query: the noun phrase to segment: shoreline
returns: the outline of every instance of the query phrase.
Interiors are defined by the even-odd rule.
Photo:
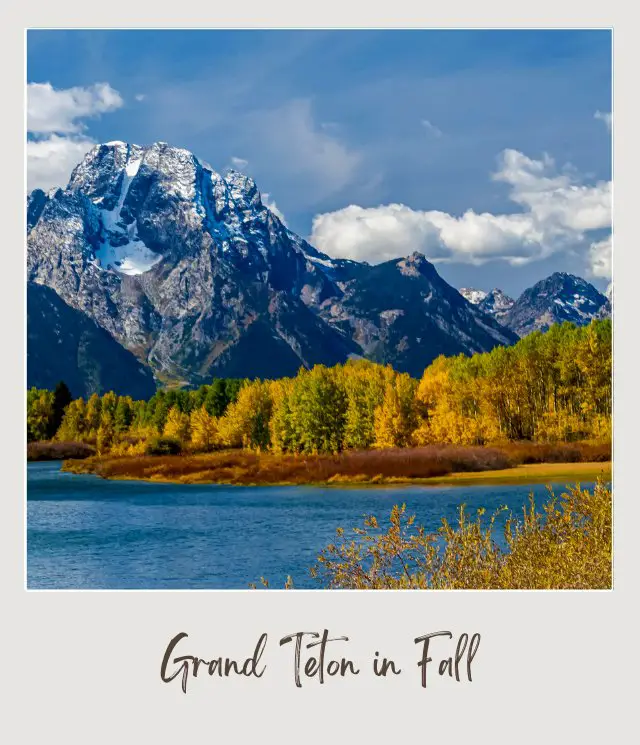
[[[513,485],[531,483],[560,483],[571,484],[595,481],[599,478],[610,482],[612,474],[612,465],[610,461],[523,464],[504,469],[469,472],[455,472],[439,476],[425,478],[397,477],[362,477],[333,477],[325,481],[261,481],[242,483],[226,481],[224,479],[200,478],[198,473],[190,474],[178,477],[169,477],[158,474],[143,477],[130,474],[106,475],[99,473],[97,468],[88,468],[84,461],[62,461],[61,470],[68,473],[93,475],[112,481],[138,481],[161,484],[239,486],[251,487],[288,486],[332,488],[372,488],[386,486],[462,486]]]

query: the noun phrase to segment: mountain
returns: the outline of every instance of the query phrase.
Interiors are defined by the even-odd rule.
[[[393,260],[374,266],[353,263],[342,266],[335,275],[344,294],[339,298],[331,298],[320,305],[320,315],[330,325],[354,340],[363,356],[381,363],[391,362],[395,368],[419,376],[427,364],[440,354],[451,355],[485,351],[499,344],[510,344],[517,340],[516,336],[462,298],[459,292],[445,282],[422,254],[416,252],[406,258]]]
[[[32,387],[53,389],[60,380],[65,380],[74,396],[89,396],[94,392],[101,393],[112,390],[120,394],[128,394],[138,398],[147,398],[152,395],[156,387],[151,372],[91,319],[84,314],[70,307],[51,288],[28,282],[27,287],[27,387]]]
[[[461,288],[459,291],[468,301],[475,305],[483,312],[502,323],[507,311],[514,305],[515,301],[504,293],[499,289],[495,288],[488,292],[480,290],[468,288]]]
[[[254,180],[232,170],[222,176],[188,151],[159,142],[147,147],[112,141],[93,148],[74,170],[66,189],[31,192],[27,205],[28,281],[51,288],[66,304],[90,319],[152,371],[159,382],[199,384],[217,376],[271,377],[295,374],[300,367],[321,363],[331,365],[361,355],[418,375],[441,351],[450,354],[484,351],[517,340],[514,334],[465,300],[438,275],[432,264],[419,254],[377,266],[329,258],[290,230],[264,205]],[[34,334],[42,336],[50,332],[39,315],[34,317]]]
[[[488,293],[482,290],[477,289],[473,288],[460,288],[459,291],[462,296],[469,302],[475,305],[479,305],[487,296]]]
[[[501,319],[503,323],[520,336],[524,336],[536,330],[546,330],[553,324],[567,321],[580,325],[588,324],[593,318],[606,317],[609,300],[592,285],[579,277],[565,273],[555,273],[523,292],[519,298]]]

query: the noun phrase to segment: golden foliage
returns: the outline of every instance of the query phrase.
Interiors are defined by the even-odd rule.
[[[509,515],[503,531],[503,548],[496,540],[496,521],[500,511],[484,522],[484,510],[479,510],[475,519],[470,519],[464,507],[460,508],[457,524],[451,525],[445,519],[437,533],[427,533],[424,528],[415,526],[415,516],[407,516],[405,505],[392,507],[389,528],[383,531],[374,515],[367,517],[362,528],[354,528],[349,534],[342,528],[337,529],[337,540],[321,553],[311,573],[327,588],[374,589],[603,589],[612,587],[612,491],[599,480],[592,491],[575,486],[557,498],[549,487],[549,499],[538,513],[532,497],[520,520]]]
[[[359,359],[329,368],[319,364],[309,370],[301,369],[295,377],[272,381],[216,379],[212,385],[193,390],[158,391],[149,401],[138,401],[110,392],[68,404],[57,438],[97,444],[99,451],[127,454],[145,450],[138,440],[163,436],[179,441],[181,451],[209,451],[217,447],[246,448],[277,453],[336,454],[346,450],[386,449],[448,444],[470,446],[527,440],[554,443],[593,440],[608,441],[611,437],[611,321],[594,321],[589,326],[555,325],[547,332],[530,334],[511,347],[498,347],[486,354],[437,358],[426,368],[419,382],[386,366]],[[59,422],[54,416],[52,392],[32,389],[27,394],[28,440],[51,439]]]
[[[180,411],[178,407],[174,406],[169,411],[163,432],[163,436],[183,442],[188,441],[190,434],[190,420],[188,415]]]
[[[218,441],[218,422],[215,416],[209,414],[205,407],[204,406],[193,411],[190,418],[191,443],[194,449],[207,452],[213,449]]]

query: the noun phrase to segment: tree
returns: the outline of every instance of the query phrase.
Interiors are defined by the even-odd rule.
[[[54,396],[52,392],[47,390],[40,390],[33,387],[28,391],[27,400],[27,437],[28,441],[38,441],[48,439],[52,428],[51,421],[53,414],[53,410]]]
[[[72,402],[72,396],[70,390],[64,382],[60,381],[55,388],[53,396],[53,409],[48,436],[50,439],[55,435],[62,422],[65,408]]]
[[[365,449],[372,447],[376,439],[375,426],[375,411],[383,402],[387,382],[392,379],[395,374],[390,365],[385,367],[363,360],[345,363],[342,371],[343,383],[347,399],[347,406],[345,417],[344,445],[348,448]]]
[[[343,449],[347,401],[345,391],[338,381],[336,373],[323,365],[316,365],[309,371],[301,371],[295,379],[289,402],[291,413],[291,429],[293,437],[293,449],[299,452],[312,453],[336,453]]]
[[[190,417],[191,439],[193,447],[198,450],[209,451],[213,449],[217,442],[218,436],[218,425],[216,417],[209,414],[204,404],[201,408],[193,410]]]
[[[376,447],[384,448],[391,447],[405,447],[412,444],[412,435],[417,426],[417,420],[414,400],[417,382],[405,373],[397,375],[394,381],[387,383],[383,404],[377,408],[375,413]]]
[[[96,445],[98,454],[103,455],[109,450],[113,442],[115,432],[114,423],[114,417],[108,408],[102,412],[100,425],[97,432],[97,438]]]
[[[133,402],[130,397],[120,396],[115,410],[114,421],[115,431],[119,434],[127,432],[131,425],[133,418],[133,413],[132,406]]]
[[[272,402],[269,384],[256,379],[240,389],[237,401],[229,405],[223,417],[219,419],[218,424],[221,443],[230,447],[245,447],[251,449],[264,449],[270,446],[270,434],[269,425],[272,409]]]
[[[209,414],[215,417],[219,417],[224,414],[229,403],[229,398],[227,392],[226,379],[216,378],[209,387],[205,400],[205,406]]]
[[[163,433],[165,437],[172,438],[184,443],[189,440],[190,430],[190,420],[188,415],[180,411],[179,406],[173,406],[169,411]]]
[[[100,421],[102,408],[102,402],[99,396],[95,393],[90,396],[85,409],[85,422],[88,433],[95,432],[96,434],[100,425]]]
[[[82,441],[86,432],[85,410],[86,410],[84,399],[80,398],[70,402],[66,408],[62,422],[56,434],[57,439],[63,441]]]

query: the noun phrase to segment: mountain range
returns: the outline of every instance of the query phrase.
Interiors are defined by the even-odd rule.
[[[495,289],[488,293],[470,288],[463,288],[459,291],[473,304],[522,337],[536,330],[544,331],[554,324],[568,321],[577,325],[584,325],[592,319],[607,318],[611,316],[611,298],[601,293],[592,285],[580,277],[562,272],[556,272],[527,289],[515,300],[505,295],[501,290]]]
[[[75,396],[112,389],[145,398],[157,384],[198,385],[216,376],[245,377],[280,377],[320,362],[329,365],[361,356],[418,376],[438,354],[476,353],[516,342],[520,335],[563,319],[583,323],[606,312],[607,299],[585,281],[570,275],[554,275],[526,292],[515,302],[496,289],[488,293],[455,290],[440,277],[433,264],[419,253],[377,265],[331,258],[288,229],[264,204],[254,180],[233,170],[222,175],[188,151],[160,142],[145,147],[117,141],[95,146],[72,172],[67,188],[32,192],[27,199],[28,384],[51,388],[60,378],[67,381]]]

